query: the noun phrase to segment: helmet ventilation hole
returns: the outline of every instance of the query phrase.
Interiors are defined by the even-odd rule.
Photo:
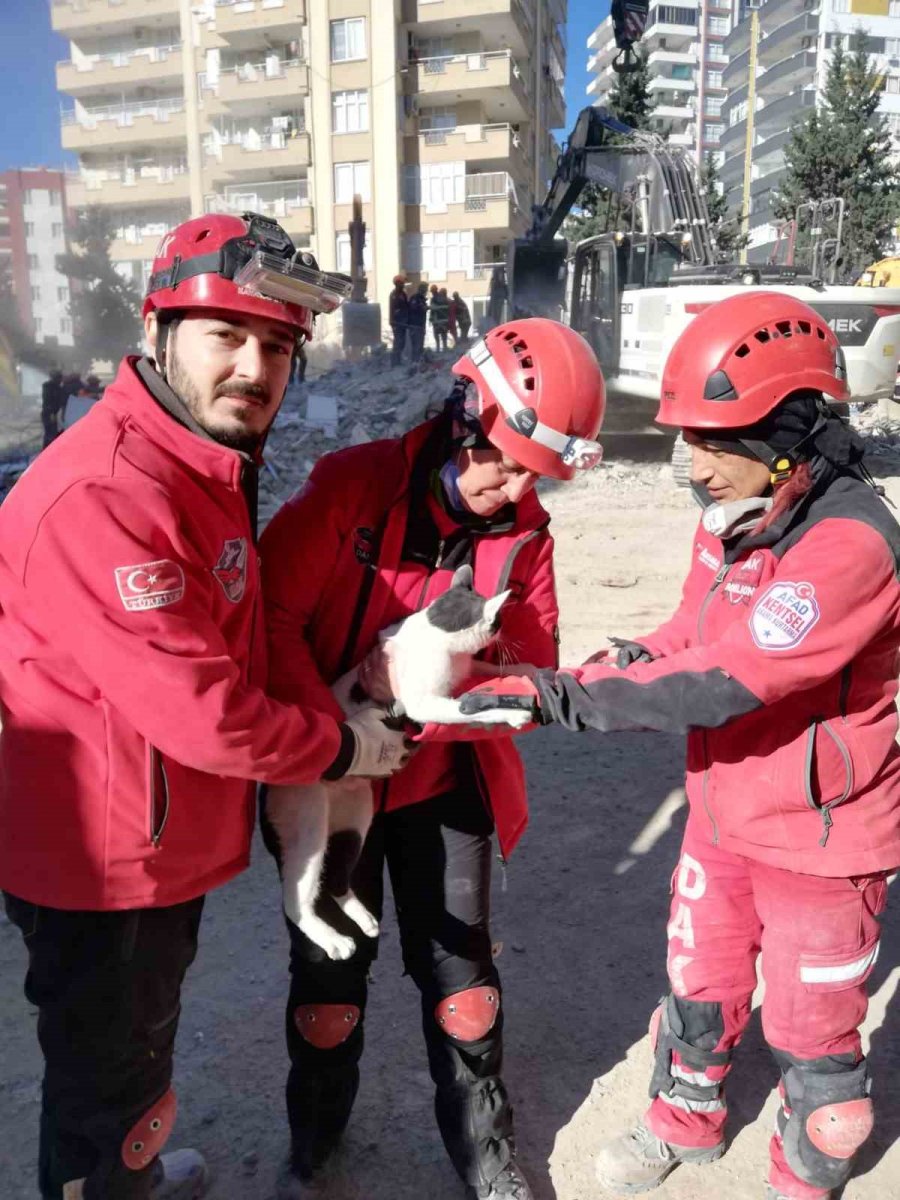
[[[209,236],[210,232],[209,228],[203,228],[197,235],[194,242],[201,242]]]
[[[747,356],[750,352],[750,347],[745,343],[736,349],[735,354],[736,357],[741,358]]]
[[[798,323],[799,331],[804,334],[808,335],[811,333],[812,329],[811,323],[807,321],[801,320]]]
[[[524,378],[523,384],[525,389],[531,391],[535,390],[535,380],[533,376],[528,376]]]
[[[823,329],[817,325],[816,330],[817,335],[820,340],[825,340],[826,336]]]
[[[755,338],[761,343],[767,343],[770,339],[770,335],[768,329],[761,329],[754,334]]]
[[[793,332],[789,321],[778,321],[776,324],[776,328],[783,337],[791,337]]]

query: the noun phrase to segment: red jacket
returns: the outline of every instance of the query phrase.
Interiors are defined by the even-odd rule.
[[[270,693],[286,701],[307,704],[342,716],[328,686],[376,645],[378,632],[395,618],[395,596],[407,592],[402,556],[412,496],[425,501],[412,476],[423,475],[441,428],[438,422],[428,422],[399,440],[376,442],[330,454],[318,462],[306,486],[274,516],[260,542],[269,639]],[[556,665],[558,612],[552,565],[553,543],[547,528],[550,519],[532,492],[516,506],[514,527],[502,532],[476,534],[472,540],[475,589],[488,596],[510,587],[514,593],[502,610],[502,637],[521,660],[541,666]],[[493,811],[502,852],[510,854],[528,822],[523,765],[510,737],[486,733],[483,737],[455,726],[428,726],[424,740],[462,740],[474,743],[477,779]],[[449,561],[433,570],[428,588],[422,588],[417,608],[447,589],[457,562]],[[403,772],[387,785],[387,808],[430,798],[405,788]],[[425,745],[413,761],[416,779],[429,777],[423,761],[440,750]]]
[[[900,753],[896,744],[900,622],[900,529],[872,488],[846,475],[837,479],[786,525],[726,546],[700,526],[680,607],[672,619],[641,641],[657,658],[619,673],[600,663],[540,683],[542,707],[571,728],[688,730],[687,790],[692,812],[724,849],[783,868],[822,876],[852,876],[900,865]]]
[[[170,905],[201,894],[246,867],[254,818],[254,781],[311,782],[336,758],[341,738],[333,717],[276,703],[262,691],[266,670],[257,560],[240,481],[244,457],[180,426],[158,405],[126,359],[115,382],[87,416],[39,457],[0,508],[0,699],[3,725],[0,753],[0,887],[33,902],[69,909],[108,909]]]

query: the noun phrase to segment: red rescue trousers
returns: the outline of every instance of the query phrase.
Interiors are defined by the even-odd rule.
[[[876,960],[887,887],[885,873],[854,878],[836,878],[798,874],[718,849],[702,830],[701,821],[689,820],[679,861],[672,878],[672,902],[668,930],[668,975],[676,999],[720,1004],[723,1032],[713,1050],[726,1053],[737,1045],[749,1018],[760,953],[765,989],[762,1007],[763,1033],[770,1047],[800,1060],[817,1060],[838,1054],[862,1058],[859,1028],[867,1012],[866,983]],[[700,1105],[660,1092],[646,1114],[646,1125],[659,1137],[678,1146],[709,1147],[723,1141],[726,1107],[721,1095]],[[785,1194],[805,1200],[827,1196],[829,1191],[800,1182],[784,1161],[779,1135],[772,1137],[770,1182]],[[708,1065],[702,1073],[684,1065],[676,1050],[672,1056],[672,1075],[690,1083],[712,1085],[726,1078],[731,1063]]]

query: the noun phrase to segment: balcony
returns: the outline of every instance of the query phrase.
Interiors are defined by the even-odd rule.
[[[420,105],[425,107],[428,98],[438,98],[450,93],[461,100],[480,101],[487,111],[497,106],[499,93],[503,93],[502,98],[506,108],[505,115],[520,120],[526,119],[531,107],[522,70],[509,49],[422,59],[410,62],[408,91],[418,96]]]
[[[217,84],[210,85],[207,75],[200,81],[204,91],[204,105],[210,113],[223,112],[227,106],[232,112],[262,111],[276,107],[286,97],[301,97],[309,92],[309,69],[301,60],[280,60],[274,57],[266,62],[248,62],[221,72]]]
[[[67,183],[66,196],[68,207],[75,208],[99,205],[123,208],[132,205],[149,206],[174,201],[187,201],[190,197],[190,178],[185,164],[173,168],[147,166],[143,168],[110,168],[83,172]]]
[[[677,92],[692,95],[695,91],[695,83],[693,78],[685,79],[659,75],[651,78],[648,89],[651,94],[660,93],[672,93]]]
[[[76,96],[108,90],[120,92],[139,78],[142,86],[180,80],[182,76],[181,46],[176,45],[161,45],[128,52],[84,56],[78,61],[59,61],[56,66],[57,89],[61,92]]]
[[[749,14],[745,18],[737,23],[723,41],[723,47],[730,60],[748,51],[750,44],[751,29],[752,21]]]
[[[297,36],[298,26],[306,21],[305,0],[216,0],[215,15],[215,32],[234,46],[251,46],[263,44],[268,36],[278,41]]]
[[[806,50],[783,59],[758,76],[756,86],[757,94],[767,100],[788,94],[793,90],[812,82],[815,75],[817,54],[812,50]]]
[[[447,182],[450,190],[422,197],[418,181],[409,181],[404,199],[408,206],[407,231],[421,230],[466,229],[479,230],[494,229],[509,230],[514,226],[525,226],[525,195],[520,199],[517,195],[515,182],[509,174],[501,171],[459,176]]]
[[[670,146],[685,148],[690,148],[694,146],[695,142],[695,135],[693,129],[680,132],[676,132],[670,133],[667,140]]]
[[[753,150],[753,164],[763,171],[771,171],[776,169],[784,163],[784,150],[791,139],[792,133],[791,129],[786,129],[767,138],[758,140]]]
[[[451,161],[481,162],[519,159],[524,167],[528,160],[525,153],[523,140],[510,124],[500,124],[464,125],[446,129],[421,129],[416,138],[407,139],[407,162],[429,163]]]
[[[759,10],[759,17],[761,29],[766,33],[771,33],[796,17],[806,12],[818,11],[818,0],[766,0]]]
[[[805,89],[788,95],[768,103],[756,112],[755,129],[761,134],[770,136],[790,127],[798,117],[814,108],[815,104],[815,89]]]
[[[309,200],[307,178],[291,180],[266,181],[235,186],[205,198],[206,211],[241,214],[246,211],[256,212],[277,220],[288,233],[306,238],[313,232],[313,213]]]
[[[228,175],[252,173],[258,176],[272,174],[284,177],[299,167],[307,167],[310,162],[310,136],[306,133],[299,133],[289,136],[280,131],[268,131],[261,135],[244,137],[239,140],[221,143],[212,163],[207,157],[207,174],[217,177]]]
[[[727,157],[719,169],[719,176],[724,188],[728,188],[742,184],[744,169],[744,154],[742,146],[736,146],[734,152]],[[720,139],[719,147],[722,148]]]
[[[719,143],[719,148],[723,151],[733,153],[742,153],[746,142],[747,132],[745,117],[724,128]]]
[[[696,24],[673,24],[665,22],[657,22],[648,28],[642,40],[649,54],[653,52],[659,48],[660,39],[665,39],[665,49],[686,52],[692,43],[698,39],[698,30]]]
[[[186,133],[184,102],[180,97],[163,100],[129,105],[118,105],[101,108],[64,111],[61,116],[62,128],[62,145],[64,149],[82,151],[139,144],[183,141]]]
[[[819,20],[818,13],[805,12],[782,25],[766,37],[760,39],[758,50],[758,62],[765,67],[771,66],[800,51],[809,49],[815,46],[819,30]]]
[[[89,29],[93,33],[114,33],[118,28],[141,27],[145,29],[161,26],[178,25],[180,4],[178,0],[51,0],[51,20],[53,29],[67,37]]]
[[[649,54],[648,61],[648,66],[652,72],[666,66],[680,65],[689,67],[693,70],[697,64],[697,58],[693,53],[685,51],[675,51],[667,49],[656,49]]]
[[[694,108],[689,104],[660,104],[654,106],[650,114],[652,118],[668,121],[693,121],[695,117]]]
[[[731,58],[729,62],[722,67],[722,73],[723,87],[732,88],[747,80],[749,73],[749,48]]]
[[[115,238],[110,247],[110,256],[113,261],[134,260],[151,260],[154,256],[160,240],[168,231],[190,215],[189,205],[185,203],[182,207],[174,206],[171,213],[159,214],[135,214],[130,221],[126,219],[115,229]]]
[[[498,44],[502,41],[512,46],[517,54],[529,55],[535,43],[534,0],[403,0],[402,22],[415,26],[415,35],[419,37],[442,37],[454,32],[457,23],[469,28],[477,28],[486,44]]]

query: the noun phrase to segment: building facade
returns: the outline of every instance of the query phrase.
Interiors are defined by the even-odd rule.
[[[36,342],[49,345],[71,346],[73,342],[68,278],[56,269],[56,258],[67,249],[65,176],[62,171],[36,167],[10,170],[0,173],[0,258],[8,265],[23,327]]]
[[[751,11],[742,0],[736,0],[732,30],[724,45],[730,60],[722,75],[729,94],[723,113],[726,123],[721,143],[723,154],[721,177],[733,212],[744,211],[745,166],[749,150],[749,261],[763,261],[778,251],[778,225],[773,215],[772,201],[785,177],[785,149],[795,122],[822,102],[828,63],[838,40],[847,48],[854,30],[861,25],[867,32],[875,66],[885,80],[880,109],[886,116],[896,140],[900,138],[900,0],[764,0],[756,10],[757,37],[753,45]],[[754,80],[751,118],[751,73]]]
[[[78,179],[68,185],[69,205],[107,204],[117,223],[112,253],[122,271],[144,285],[159,236],[176,222],[205,211],[259,211],[274,217],[328,269],[349,270],[349,223],[354,193],[363,198],[369,295],[385,304],[396,272],[458,290],[478,311],[486,296],[491,263],[501,256],[507,237],[524,232],[553,164],[552,128],[564,126],[565,0],[52,0],[53,26],[71,41],[70,60],[57,65],[57,88],[68,98],[63,113],[63,146],[79,155]]]
[[[725,99],[722,72],[726,58],[722,44],[730,29],[731,8],[728,0],[673,0],[669,3],[652,4],[640,49],[647,57],[653,106],[650,124],[654,131],[666,137],[670,144],[687,150],[699,160],[708,153],[717,154],[723,126],[722,111]],[[592,77],[587,93],[591,103],[606,106],[616,78],[612,63],[618,52],[614,38],[612,19],[608,17],[598,25],[588,40],[588,69]]]

